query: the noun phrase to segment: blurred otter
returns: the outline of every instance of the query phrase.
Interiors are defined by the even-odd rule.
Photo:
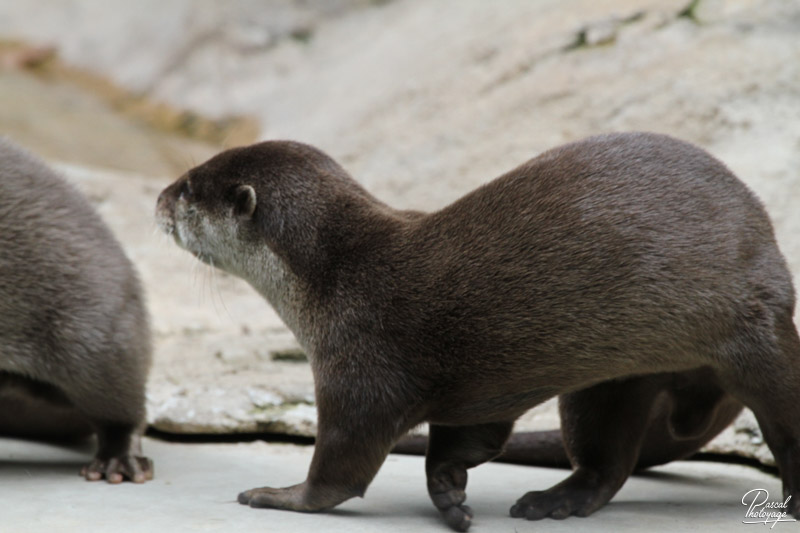
[[[151,361],[150,331],[141,288],[134,268],[109,230],[84,197],[31,154],[0,137],[0,435],[58,441],[82,439],[96,433],[99,446],[95,459],[80,472],[88,480],[106,479],[114,484],[126,478],[139,483],[153,477],[152,461],[141,455],[140,435],[145,425],[145,384]]]

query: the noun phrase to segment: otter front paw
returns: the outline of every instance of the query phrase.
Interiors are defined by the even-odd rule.
[[[97,481],[104,478],[110,483],[115,484],[120,483],[124,480],[129,480],[135,483],[143,483],[148,480],[152,480],[154,476],[154,469],[152,460],[146,457],[139,456],[125,455],[125,456],[103,459],[96,457],[92,462],[81,469],[80,475],[89,481]]]
[[[281,491],[285,491],[285,489],[278,489],[266,487],[256,488],[242,492],[238,495],[237,499],[240,504],[247,505],[256,508],[285,508],[282,504],[284,500],[281,496]]]
[[[264,487],[251,489],[240,493],[237,498],[239,503],[255,508],[271,508],[307,512],[323,510],[325,506],[312,504],[306,497],[305,484],[300,484],[294,486],[283,488],[278,488]]]

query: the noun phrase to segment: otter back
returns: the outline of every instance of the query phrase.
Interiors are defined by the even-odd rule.
[[[88,480],[105,476],[112,482],[128,477],[141,482],[152,472],[146,458],[139,458],[139,434],[144,424],[144,387],[150,364],[150,333],[141,290],[134,268],[111,233],[82,195],[49,169],[43,162],[6,140],[0,138],[0,407],[0,434],[34,438],[65,439],[97,432],[102,444],[96,460],[84,471]],[[107,468],[112,459],[122,466]]]

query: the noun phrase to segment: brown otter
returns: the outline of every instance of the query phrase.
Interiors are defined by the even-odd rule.
[[[779,465],[791,515],[800,516],[800,342],[793,321],[794,289],[765,211],[753,194],[721,163],[696,146],[659,134],[629,133],[595,137],[550,150],[430,215],[397,211],[375,199],[325,153],[300,143],[275,141],[225,151],[185,174],[160,194],[156,216],[163,230],[203,261],[244,278],[272,304],[308,352],[315,379],[319,421],[316,448],[306,482],[286,488],[256,488],[239,494],[241,504],[301,511],[323,511],[364,492],[397,439],[417,423],[431,422],[426,464],[429,494],[450,527],[467,530],[473,514],[464,504],[467,470],[500,454],[516,419],[532,406],[559,394],[564,441],[575,472],[552,489],[524,494],[511,509],[512,516],[532,519],[590,514],[608,502],[636,467],[662,463],[694,451],[728,424],[744,404],[753,409]]]
[[[136,273],[117,241],[84,197],[31,154],[0,137],[0,435],[49,440],[77,440],[97,433],[99,446],[95,459],[80,472],[88,480],[106,479],[114,484],[126,478],[139,483],[152,478],[152,462],[141,455],[140,434],[144,424],[145,385],[151,354],[148,319]]]

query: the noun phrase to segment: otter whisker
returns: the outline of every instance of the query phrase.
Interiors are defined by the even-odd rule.
[[[211,285],[210,289],[212,305],[213,305],[217,314],[220,314],[217,308],[214,296],[216,295],[222,308],[229,317],[233,317],[225,304],[222,292],[219,285],[219,273],[216,267],[215,267],[213,258],[209,256],[208,261],[211,268]]]

